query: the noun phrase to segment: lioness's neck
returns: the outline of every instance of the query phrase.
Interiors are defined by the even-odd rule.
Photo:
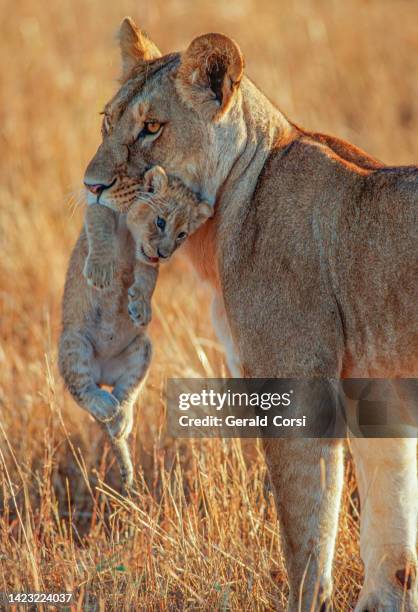
[[[236,146],[235,155],[230,157],[229,161],[220,159],[220,163],[213,171],[211,175],[206,175],[202,182],[201,193],[204,198],[215,203],[216,211],[214,219],[207,222],[187,241],[187,250],[193,263],[199,274],[213,286],[216,291],[220,289],[217,258],[219,234],[218,230],[222,216],[227,215],[230,208],[243,206],[250,201],[255,189],[258,178],[269,155],[273,149],[285,148],[297,135],[298,131],[269,101],[247,77],[241,83],[242,106],[234,111],[231,118],[231,126],[228,131]],[[229,137],[227,132],[223,138]]]
[[[284,148],[295,138],[298,131],[247,77],[241,85],[242,97],[242,117],[246,133],[245,141],[237,155],[228,175],[218,191],[217,204],[218,209],[223,209],[232,203],[238,206],[252,197],[260,173],[272,149]]]

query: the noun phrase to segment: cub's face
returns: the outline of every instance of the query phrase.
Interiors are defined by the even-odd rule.
[[[167,200],[165,207],[157,206],[143,202],[139,202],[133,206],[128,216],[128,227],[133,235],[136,243],[136,256],[145,263],[153,265],[167,261],[188,236],[189,226],[188,216],[181,206],[179,211],[172,210],[174,202]]]
[[[127,216],[127,225],[136,242],[136,256],[145,263],[153,265],[167,261],[178,247],[206,220],[213,214],[213,208],[206,202],[200,202],[192,192],[176,179],[170,185],[163,169],[159,167],[155,167],[145,174],[144,181],[143,194],[139,199],[130,209]]]
[[[143,174],[150,168],[158,164],[182,179],[193,190],[204,194],[205,198],[214,203],[217,190],[225,179],[237,155],[237,142],[242,140],[238,127],[241,108],[241,96],[239,88],[243,65],[242,57],[236,44],[225,36],[211,34],[195,39],[183,56],[178,53],[161,56],[158,50],[128,18],[121,25],[120,38],[123,66],[122,87],[105,107],[102,131],[102,143],[86,170],[84,179],[87,190],[89,203],[99,202],[115,210],[127,209],[141,193]]]

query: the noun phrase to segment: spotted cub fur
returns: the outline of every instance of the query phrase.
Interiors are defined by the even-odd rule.
[[[182,242],[213,213],[212,206],[200,200],[176,178],[168,178],[162,168],[156,167],[148,171],[144,178],[144,191],[126,214],[118,214],[97,203],[87,208],[85,226],[73,251],[68,269],[63,300],[63,328],[59,349],[59,366],[66,385],[76,402],[104,426],[111,440],[120,466],[122,479],[126,489],[132,485],[133,471],[127,440],[133,425],[133,407],[151,361],[151,343],[145,330],[151,318],[151,300],[158,274],[159,263],[167,261]],[[104,390],[103,385],[112,389]]]

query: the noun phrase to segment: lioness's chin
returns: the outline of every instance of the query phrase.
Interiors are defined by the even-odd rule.
[[[86,200],[87,206],[95,205],[98,204],[107,208],[109,208],[114,211],[117,212],[119,211],[118,207],[115,206],[111,200],[106,199],[102,197],[86,192]]]
[[[124,204],[120,202],[116,203],[110,200],[108,200],[104,201],[100,200],[100,204],[107,208],[108,208],[114,212],[118,213],[122,215],[126,215],[129,209],[129,204]]]

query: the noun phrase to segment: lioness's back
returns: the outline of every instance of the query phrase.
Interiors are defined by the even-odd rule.
[[[386,374],[409,376],[415,372],[418,359],[416,328],[417,281],[414,260],[416,237],[416,206],[418,190],[418,170],[414,168],[388,169],[364,154],[351,151],[344,159],[344,141],[338,141],[338,153],[324,142],[303,134],[284,149],[272,152],[259,178],[253,200],[243,212],[243,206],[226,216],[227,227],[221,231],[228,236],[223,247],[228,256],[223,261],[226,283],[235,290],[229,307],[238,313],[243,309],[242,319],[257,325],[260,351],[271,345],[271,354],[279,356],[286,345],[298,343],[298,339],[287,335],[287,330],[298,328],[304,338],[315,325],[324,344],[344,347],[344,371],[355,361],[364,375]],[[279,292],[260,291],[266,277],[272,286],[281,287]],[[276,312],[277,322],[263,319],[264,312]],[[257,294],[258,301],[248,301],[247,296]],[[274,326],[278,327],[277,334],[271,332]],[[330,365],[337,356],[330,355]],[[253,355],[257,342],[251,349]]]
[[[338,228],[339,240],[335,255],[340,302],[343,314],[350,361],[357,364],[354,374],[363,373],[369,375],[413,376],[417,374],[418,358],[418,333],[416,315],[418,276],[416,251],[417,233],[418,168],[382,168],[364,178],[364,188],[361,196],[340,220]]]

